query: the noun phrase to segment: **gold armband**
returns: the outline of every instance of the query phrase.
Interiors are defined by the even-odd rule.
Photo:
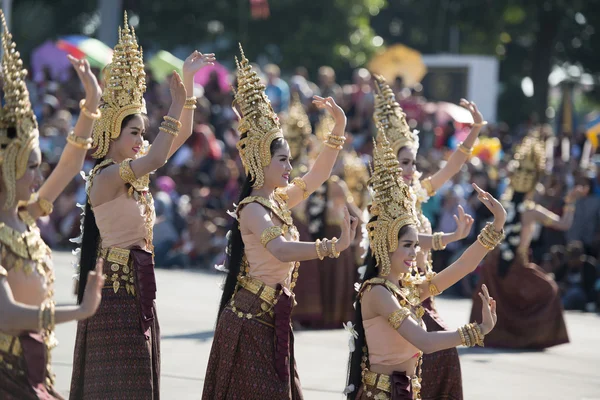
[[[309,194],[307,190],[307,186],[306,183],[303,178],[299,177],[297,177],[293,179],[291,183],[292,184],[300,188],[303,192],[303,199],[307,199],[309,196]]]
[[[74,146],[84,150],[88,150],[92,148],[93,139],[91,138],[86,138],[80,137],[75,135],[73,131],[71,131],[67,136],[67,142]]]
[[[136,180],[136,178],[130,164],[132,160],[130,159],[126,159],[120,163],[119,170],[119,174],[122,180],[126,183],[133,184]]]
[[[30,201],[29,199],[28,204],[33,204],[37,203],[41,210],[42,210],[42,215],[40,216],[47,216],[51,214],[53,210],[53,204],[49,201],[40,197],[38,192],[36,192],[31,195]]]
[[[429,177],[421,181],[421,186],[426,190],[427,194],[427,195],[431,197],[435,195],[435,190],[434,192],[433,186],[431,182],[431,177]]]
[[[437,287],[434,283],[430,283],[429,286],[429,292],[431,297],[434,297],[439,295],[442,293]]]
[[[184,109],[190,109],[192,110],[197,108],[196,104],[197,100],[197,98],[193,96],[186,98],[186,100],[184,105]]]
[[[331,251],[330,258],[339,258],[340,254],[341,253],[336,250],[336,245],[338,241],[338,240],[335,236],[331,241]]]
[[[90,119],[95,120],[97,120],[101,118],[102,114],[100,109],[99,108],[93,113],[88,110],[85,105],[85,99],[82,99],[79,104],[80,109],[82,114],[83,114]]]
[[[466,155],[467,156],[471,156],[472,154],[472,148],[468,148],[461,142],[457,148],[458,151]]]
[[[391,327],[395,330],[399,329],[399,328],[404,320],[410,315],[410,311],[406,308],[400,308],[392,313],[388,318],[388,322]]]
[[[53,331],[55,324],[55,304],[53,300],[48,299],[44,301],[40,307],[38,324],[39,331]]]
[[[433,234],[432,241],[432,250],[437,251],[443,250],[447,247],[443,244],[443,232],[437,232]]]
[[[278,237],[283,235],[283,231],[281,227],[279,226],[272,226],[267,228],[262,232],[261,237],[261,243],[266,249],[267,244],[271,241]]]

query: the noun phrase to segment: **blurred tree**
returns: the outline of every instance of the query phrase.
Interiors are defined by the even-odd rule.
[[[534,0],[528,1],[508,0],[399,0],[391,3],[373,20],[373,26],[377,34],[383,37],[387,43],[401,42],[416,48],[425,53],[451,51],[452,31],[457,28],[460,36],[459,54],[483,54],[494,55],[501,60],[500,77],[502,88],[499,104],[499,117],[510,122],[519,122],[533,114],[545,121],[548,102],[548,79],[552,66],[567,63],[581,66],[584,70],[597,76],[600,71],[600,41],[594,39],[595,27],[600,26],[600,0]],[[534,87],[533,98],[526,98],[521,89],[521,83],[524,77],[531,77]]]

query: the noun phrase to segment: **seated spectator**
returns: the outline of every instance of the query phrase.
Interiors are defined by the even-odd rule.
[[[595,302],[597,295],[594,288],[597,278],[596,263],[595,259],[584,254],[584,248],[582,242],[572,242],[567,245],[566,259],[560,268],[555,272],[555,278],[562,294],[563,307],[567,310],[578,310],[585,311],[587,304]]]

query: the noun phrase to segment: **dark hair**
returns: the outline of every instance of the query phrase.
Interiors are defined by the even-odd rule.
[[[238,221],[233,221],[230,231],[230,236],[227,245],[227,257],[225,265],[228,271],[223,288],[223,292],[219,306],[217,321],[220,317],[222,312],[230,301],[233,295],[237,281],[237,277],[240,271],[242,259],[244,252],[244,244],[242,239]],[[252,193],[252,187],[254,181],[248,174],[241,188],[238,204]],[[279,149],[284,146],[286,142],[283,138],[277,138],[271,142],[270,147],[271,157]],[[247,134],[244,134],[240,137],[243,139]]]
[[[83,226],[81,249],[79,264],[79,279],[77,299],[78,304],[81,304],[87,281],[88,272],[93,271],[95,267],[97,257],[97,253],[100,242],[100,234],[90,202],[90,199],[86,196],[85,212]],[[135,116],[142,116],[146,127],[148,124],[148,117],[144,114],[132,114],[125,117],[122,121],[121,126],[122,131]],[[96,160],[94,167],[99,165],[105,158]]]
[[[363,348],[367,347],[362,315],[362,308],[358,292],[355,299],[355,314],[353,324],[358,337],[355,341],[355,350],[349,355],[348,375],[347,386],[354,385],[354,390],[347,395],[347,399],[354,400],[361,385],[362,381],[362,368],[361,364],[364,353]],[[366,270],[360,284],[379,275],[379,269],[376,264],[376,259],[373,255],[370,248],[365,258]],[[398,239],[405,235],[410,225],[405,225],[399,230]],[[373,217],[369,222],[375,221],[378,217]]]
[[[507,275],[510,268],[516,257],[521,257],[517,254],[517,250],[520,243],[520,239],[521,229],[512,229],[506,233],[505,241],[503,241],[508,247],[513,256],[506,259],[501,255],[505,252],[504,250],[500,252],[497,268],[498,268],[498,274],[502,279]],[[515,212],[512,219],[506,221],[506,226],[508,226],[521,223],[522,207],[521,205],[526,201],[526,193],[514,192],[510,201],[513,204],[509,207],[514,207]],[[518,239],[511,239],[515,237]]]

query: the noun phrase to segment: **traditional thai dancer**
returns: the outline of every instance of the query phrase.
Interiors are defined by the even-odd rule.
[[[290,209],[303,201],[329,177],[331,170],[344,141],[346,118],[341,108],[330,98],[315,97],[314,104],[332,115],[336,123],[323,149],[306,175],[288,182],[292,168],[290,161],[290,147],[284,139],[278,118],[271,107],[259,78],[242,52],[237,72],[238,88],[234,98],[242,114],[239,126],[240,139],[237,145],[247,175],[236,210],[232,214],[236,219],[229,237],[226,266],[228,272],[220,305],[216,329],[208,364],[202,399],[212,400],[238,398],[251,399],[303,399],[295,362],[290,317],[295,300],[293,292],[299,273],[299,261],[330,257],[336,258],[349,247],[354,237],[357,222],[345,209],[340,238],[324,238],[311,242],[299,242]]]
[[[382,77],[376,76],[376,87],[374,119],[378,124],[382,125],[391,144],[393,152],[397,155],[402,171],[402,177],[417,197],[416,209],[421,248],[417,255],[417,265],[422,273],[429,274],[433,272],[432,265],[431,250],[443,250],[449,243],[463,239],[469,234],[472,223],[458,227],[454,233],[432,232],[431,223],[422,211],[422,205],[435,195],[436,191],[456,174],[468,159],[482,126],[485,124],[481,114],[474,103],[462,99],[460,104],[470,112],[475,122],[469,134],[450,157],[444,167],[430,177],[420,180],[422,174],[417,170],[416,159],[419,143],[418,133],[410,129],[403,111],[395,98],[392,90]],[[434,400],[438,399],[459,400],[463,399],[461,371],[457,350],[452,348],[423,356],[423,370],[424,384],[421,393],[424,400]],[[424,301],[425,315],[423,319],[429,331],[447,330],[447,326],[438,313],[432,296]],[[462,220],[463,212],[462,207],[459,206],[459,214]]]
[[[510,185],[502,200],[508,214],[506,230],[507,240],[486,261],[485,266],[481,269],[480,284],[485,284],[493,296],[499,300],[498,314],[499,322],[495,330],[488,338],[487,345],[492,347],[541,349],[569,342],[564,318],[559,289],[553,278],[536,265],[529,261],[529,251],[536,224],[542,224],[557,230],[568,230],[572,223],[575,210],[575,202],[582,192],[582,188],[576,187],[566,196],[564,210],[560,217],[533,201],[536,185],[541,181],[545,170],[545,145],[535,131],[527,135],[516,149],[513,160],[510,164],[511,170]],[[480,306],[475,300],[469,321],[479,320]]]
[[[184,81],[174,72],[170,87],[172,103],[149,150],[143,138],[148,127],[143,96],[146,86],[142,52],[136,40],[135,33],[128,25],[126,13],[124,27],[119,30],[119,40],[114,50],[113,59],[105,71],[104,91],[100,108],[102,116],[96,123],[93,132],[94,157],[98,161],[87,178],[87,199],[83,224],[78,298],[80,302],[87,284],[85,275],[98,258],[104,258],[104,273],[107,278],[99,311],[94,317],[78,324],[70,395],[71,399],[106,399],[121,398],[158,399],[160,374],[160,331],[154,302],[157,289],[154,274],[153,247],[152,241],[155,218],[153,200],[148,188],[150,173],[163,166],[169,158],[191,135],[195,98],[185,96],[192,91],[194,74],[202,65],[213,62],[214,55],[194,52],[186,60],[183,67]]]
[[[418,220],[414,208],[415,200],[407,185],[402,179],[396,154],[389,145],[384,132],[380,130],[374,152],[374,171],[371,181],[374,197],[370,210],[372,216],[367,227],[369,236],[370,251],[367,257],[367,266],[357,299],[354,325],[349,328],[353,335],[351,350],[348,384],[345,391],[349,399],[419,399],[422,382],[421,365],[423,353],[431,353],[463,344],[467,346],[482,345],[484,338],[496,324],[495,303],[484,286],[480,295],[484,304],[482,313],[483,319],[481,324],[467,324],[454,332],[448,331],[432,332],[427,330],[422,320],[425,311],[421,303],[431,296],[435,296],[475,269],[488,252],[501,242],[506,213],[498,201],[474,185],[479,194],[479,198],[494,215],[494,222],[489,224],[483,229],[475,243],[470,246],[458,260],[438,274],[421,275],[416,264],[417,254],[419,250]]]
[[[94,314],[100,304],[101,290],[104,280],[101,273],[102,263],[98,263],[95,271],[88,274],[89,284],[78,306],[56,306],[54,299],[54,273],[50,248],[42,240],[34,219],[52,213],[52,204],[82,168],[86,152],[91,146],[92,122],[101,115],[97,109],[101,91],[87,61],[70,59],[85,89],[86,97],[81,104],[81,113],[73,130],[67,137],[67,144],[56,167],[44,183],[40,170],[41,160],[38,125],[31,104],[25,80],[27,73],[6,24],[3,14],[0,10],[3,27],[2,40],[3,51],[2,68],[4,103],[0,115],[0,167],[2,174],[0,185],[0,323],[0,398],[7,400],[62,399],[54,387],[54,376],[51,370],[51,351],[57,344],[54,332],[55,324],[84,319]]]

